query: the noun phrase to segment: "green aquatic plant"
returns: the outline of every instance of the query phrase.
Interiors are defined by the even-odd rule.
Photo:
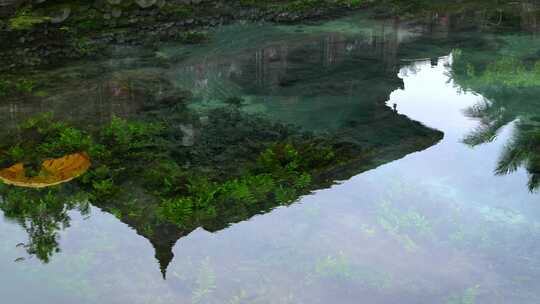
[[[449,299],[446,303],[447,304],[475,304],[478,293],[480,286],[476,286],[474,287],[468,288],[464,291],[462,295],[458,296],[454,296]]]
[[[335,255],[330,255],[323,258],[318,258],[315,264],[314,278],[325,279],[329,279],[354,282],[371,289],[383,290],[391,287],[393,283],[393,279],[391,275],[374,267],[370,267],[355,265],[352,262],[342,251]]]
[[[240,304],[245,303],[248,301],[249,297],[248,293],[244,290],[242,289],[228,301],[228,304]]]
[[[194,289],[192,292],[192,303],[196,304],[204,302],[215,290],[217,288],[216,281],[216,274],[211,266],[209,258],[206,258],[201,264],[196,280]]]
[[[346,280],[351,279],[354,275],[350,260],[342,253],[337,254],[339,255],[333,256],[328,256],[324,258],[317,260],[315,267],[315,272],[317,276],[326,277],[330,277],[338,279]]]
[[[425,238],[429,238],[433,236],[432,225],[426,218],[426,217],[413,210],[402,211],[391,206],[390,203],[385,201],[380,205],[377,218],[378,223],[384,231],[399,241],[407,251],[414,252],[419,248],[415,241],[411,237],[411,235]]]

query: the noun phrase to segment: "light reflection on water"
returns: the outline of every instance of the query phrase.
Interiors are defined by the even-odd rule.
[[[537,204],[538,195],[526,191],[527,176],[523,170],[507,176],[495,176],[493,172],[502,148],[510,137],[513,126],[508,124],[494,142],[472,149],[463,144],[462,139],[478,123],[462,115],[464,110],[482,99],[479,95],[461,91],[449,78],[451,55],[442,58],[433,67],[431,62],[418,61],[402,68],[398,76],[404,80],[404,88],[394,90],[386,104],[391,109],[395,103],[397,111],[445,133],[445,140],[432,147],[356,176],[331,188],[308,195],[290,207],[282,207],[215,233],[209,233],[200,228],[179,240],[174,248],[175,258],[169,268],[167,281],[162,279],[153,256],[154,252],[149,243],[111,215],[94,208],[87,219],[72,211],[71,227],[61,232],[60,251],[50,264],[43,265],[35,258],[18,263],[10,262],[25,254],[15,244],[26,237],[22,229],[6,220],[0,221],[0,248],[0,292],[7,303],[37,303],[44,299],[50,303],[383,303],[537,303],[540,299],[536,286],[540,278],[540,259],[536,254],[540,248],[540,208]]]

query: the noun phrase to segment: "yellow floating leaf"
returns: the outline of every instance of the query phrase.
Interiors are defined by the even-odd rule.
[[[68,182],[78,177],[87,171],[91,164],[89,157],[86,153],[82,152],[68,155],[55,159],[49,159],[42,162],[41,168],[39,174],[31,177],[27,177],[22,163],[18,163],[8,168],[0,170],[0,180],[4,183],[21,187],[34,188],[42,188],[56,185]]]

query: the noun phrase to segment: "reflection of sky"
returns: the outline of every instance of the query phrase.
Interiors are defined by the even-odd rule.
[[[420,121],[429,126],[445,132],[445,138],[440,144],[433,147],[424,152],[407,157],[405,164],[410,163],[409,159],[421,157],[421,161],[414,162],[415,169],[410,171],[426,176],[436,175],[440,178],[451,179],[464,187],[471,188],[469,195],[484,195],[492,190],[500,195],[516,198],[521,197],[515,194],[521,193],[524,200],[532,200],[536,197],[528,194],[525,188],[527,181],[525,173],[521,170],[512,176],[494,176],[492,173],[496,165],[500,151],[511,135],[511,126],[506,127],[495,142],[474,148],[469,147],[461,143],[462,138],[477,126],[478,122],[463,115],[463,110],[481,101],[483,97],[471,93],[463,92],[456,88],[447,75],[449,59],[442,59],[436,67],[431,67],[429,62],[420,64],[420,72],[406,74],[407,68],[402,69],[400,75],[405,81],[405,90],[397,90],[391,95],[389,105],[396,103],[399,112],[404,114],[412,119]],[[472,191],[479,188],[483,191]],[[398,162],[399,166],[404,162]]]
[[[16,224],[0,220],[0,294],[7,303],[35,303],[41,299],[52,300],[56,303],[189,303],[228,303],[243,297],[258,303],[357,303],[360,299],[367,303],[445,303],[448,298],[474,292],[478,298],[477,303],[537,303],[540,296],[537,287],[540,271],[538,254],[540,234],[540,209],[536,196],[527,192],[527,178],[523,171],[501,177],[493,175],[498,155],[511,130],[505,129],[495,142],[472,149],[459,142],[477,123],[463,116],[462,110],[478,101],[482,97],[459,92],[446,77],[448,59],[442,59],[436,67],[421,62],[400,71],[406,88],[393,92],[387,105],[397,104],[398,112],[445,132],[445,138],[438,145],[362,174],[333,187],[305,197],[298,204],[250,219],[214,234],[199,229],[179,241],[175,248],[175,259],[169,269],[169,281],[162,281],[150,245],[113,217],[94,208],[92,217],[86,220],[74,215],[71,227],[61,234],[62,253],[55,256],[51,264],[42,266],[37,260],[11,263],[25,250],[13,247],[25,238]]]

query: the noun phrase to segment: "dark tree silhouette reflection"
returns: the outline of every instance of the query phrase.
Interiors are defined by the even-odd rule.
[[[480,43],[483,47],[476,49],[472,48],[455,50],[452,75],[454,80],[460,89],[480,94],[484,97],[482,101],[464,111],[465,115],[478,121],[478,126],[463,138],[463,142],[472,147],[491,142],[496,139],[498,134],[504,127],[514,123],[514,128],[512,137],[506,145],[500,157],[495,173],[499,175],[509,174],[521,168],[525,168],[529,174],[529,181],[528,186],[531,191],[537,191],[540,185],[540,125],[539,121],[540,113],[540,101],[537,97],[540,93],[540,57],[536,50],[540,47],[539,43],[534,35],[512,34],[493,35]]]
[[[57,189],[42,191],[29,190],[4,186],[1,190],[2,200],[0,207],[6,218],[17,222],[28,233],[28,241],[22,244],[29,255],[35,256],[43,262],[48,263],[53,255],[60,251],[59,240],[59,232],[70,226],[70,220],[69,212],[72,210],[77,210],[84,214],[88,213],[89,209],[88,201],[81,196],[68,196],[64,195]]]
[[[516,125],[514,136],[506,146],[501,155],[496,170],[497,174],[502,175],[511,173],[522,167],[526,169],[529,175],[529,179],[528,186],[530,191],[534,191],[538,189],[540,185],[540,125],[531,125],[519,122]]]

